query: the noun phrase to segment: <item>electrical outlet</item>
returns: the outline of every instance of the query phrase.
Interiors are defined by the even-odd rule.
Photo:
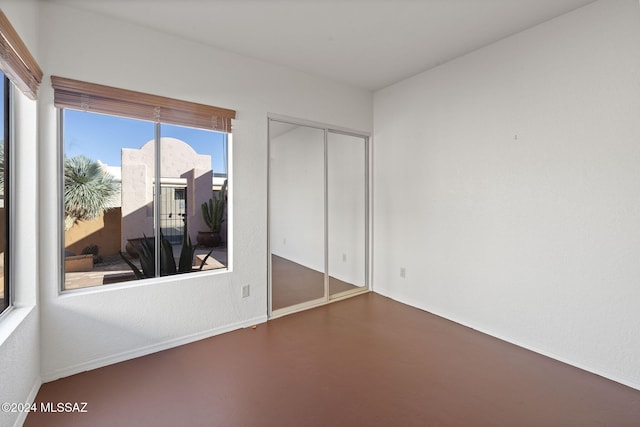
[[[285,238],[283,238],[283,245],[286,245],[287,241],[287,239]]]
[[[347,256],[344,252],[342,255],[342,261],[345,262],[347,261]]]
[[[405,278],[406,276],[406,269],[403,267],[401,267],[400,270],[400,276],[401,278]]]
[[[242,288],[242,297],[245,298],[249,297],[250,293],[250,286],[248,285],[244,285]]]

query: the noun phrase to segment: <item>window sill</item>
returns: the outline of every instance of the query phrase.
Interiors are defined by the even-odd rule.
[[[36,307],[34,306],[30,306],[26,307],[12,307],[0,316],[0,347],[4,345],[8,338],[18,329],[21,324]]]
[[[179,274],[139,280],[133,280],[93,286],[80,287],[72,289],[64,289],[58,292],[61,297],[69,297],[79,295],[97,294],[101,293],[148,286],[155,286],[174,283],[178,281],[191,280],[208,276],[214,276],[227,274],[233,271],[229,268],[211,270],[194,272],[186,274]]]

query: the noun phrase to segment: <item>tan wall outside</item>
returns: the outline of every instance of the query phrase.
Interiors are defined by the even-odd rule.
[[[117,254],[120,250],[121,232],[121,208],[113,208],[100,217],[90,221],[84,221],[76,223],[70,230],[65,231],[65,249],[79,255],[84,248],[90,245],[97,245],[99,248],[99,255],[104,256]]]

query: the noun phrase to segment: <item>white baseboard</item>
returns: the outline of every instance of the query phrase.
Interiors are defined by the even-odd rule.
[[[34,404],[33,403],[42,384],[42,381],[39,377],[34,384],[24,403]],[[14,424],[14,427],[22,427],[25,422],[27,417],[29,413],[27,412],[20,412]]]
[[[375,292],[381,295],[389,298],[401,303],[414,307],[450,321],[504,341],[533,352],[588,372],[635,389],[640,391],[640,384],[617,377],[590,367],[567,359],[547,351],[541,350],[513,339],[505,337],[498,333],[480,328],[441,314],[419,304],[406,298],[399,298],[383,292]]]
[[[42,382],[48,382],[76,374],[147,355],[211,337],[220,334],[262,323],[267,322],[267,315],[262,315],[257,317],[240,322],[220,327],[173,339],[147,346],[141,347],[137,349],[106,356],[46,373],[42,375]]]

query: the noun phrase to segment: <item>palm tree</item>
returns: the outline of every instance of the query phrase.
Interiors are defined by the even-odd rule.
[[[65,230],[69,229],[78,221],[90,220],[98,217],[108,209],[119,189],[117,184],[111,175],[107,173],[102,164],[82,155],[64,159],[64,196],[65,218]]]

